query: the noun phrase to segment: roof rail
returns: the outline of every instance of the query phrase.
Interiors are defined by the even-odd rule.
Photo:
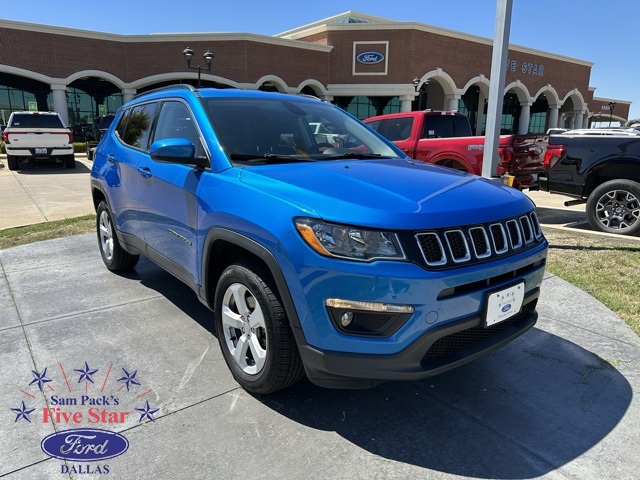
[[[176,89],[189,90],[192,92],[198,93],[198,90],[190,84],[173,84],[175,85],[170,85],[157,88],[140,93],[136,94],[132,99],[136,99],[148,94],[154,93],[166,90],[174,90]]]

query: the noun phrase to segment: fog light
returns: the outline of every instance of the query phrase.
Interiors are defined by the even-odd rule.
[[[353,318],[353,313],[349,311],[350,312],[345,312],[341,317],[341,323],[343,327],[346,327],[352,322]]]

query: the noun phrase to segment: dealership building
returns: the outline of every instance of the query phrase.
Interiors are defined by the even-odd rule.
[[[313,95],[338,105],[362,119],[378,114],[422,109],[457,110],[468,115],[476,134],[483,133],[491,70],[492,40],[485,38],[417,23],[398,22],[355,12],[347,12],[273,36],[244,33],[201,33],[122,35],[0,20],[0,121],[5,124],[11,111],[27,110],[58,111],[71,125],[87,124],[100,114],[111,113],[138,93],[174,83],[198,84],[198,76],[203,87],[254,89]],[[594,87],[590,86],[591,62],[510,44],[507,63],[501,128],[503,133],[541,133],[552,127],[586,128],[593,122],[625,122],[629,114],[630,101],[596,97]],[[191,68],[187,68],[183,52],[188,47],[194,52]],[[209,69],[204,57],[206,51],[215,54]]]

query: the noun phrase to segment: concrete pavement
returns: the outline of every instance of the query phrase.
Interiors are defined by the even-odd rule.
[[[90,195],[89,176],[92,162],[86,160],[86,156],[76,154],[76,169],[70,170],[60,165],[52,163],[39,165],[33,168],[16,171],[10,171],[6,166],[6,156],[0,156],[0,230],[95,213]]]

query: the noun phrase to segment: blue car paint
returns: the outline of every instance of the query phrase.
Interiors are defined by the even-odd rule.
[[[376,261],[369,263],[325,257],[310,249],[295,229],[294,219],[300,217],[316,218],[336,223],[394,231],[414,231],[484,223],[525,214],[534,209],[532,202],[522,193],[475,176],[411,160],[389,143],[398,158],[361,160],[346,159],[297,164],[281,164],[245,167],[232,165],[216,136],[202,102],[191,93],[177,90],[171,95],[188,103],[200,127],[210,162],[205,170],[190,166],[155,162],[144,152],[125,147],[114,132],[125,105],[118,113],[107,134],[96,151],[92,179],[108,197],[118,231],[135,235],[185,270],[198,286],[202,286],[206,235],[214,228],[225,228],[254,241],[273,255],[285,279],[306,343],[320,350],[364,354],[391,354],[403,351],[423,334],[436,326],[481,313],[486,290],[479,289],[462,296],[440,300],[437,295],[445,289],[499,276],[537,262],[540,266],[520,276],[529,294],[541,285],[547,246],[544,240],[533,249],[486,263],[439,271],[430,271],[410,261]],[[390,336],[384,338],[349,335],[338,331],[332,323],[324,303],[327,298],[412,305],[416,309],[409,320]],[[278,94],[230,90],[201,90],[202,97],[281,98]],[[146,95],[144,101],[163,100],[167,94],[160,92]],[[505,282],[491,287],[495,289],[510,283]],[[316,101],[296,98],[300,102]]]

